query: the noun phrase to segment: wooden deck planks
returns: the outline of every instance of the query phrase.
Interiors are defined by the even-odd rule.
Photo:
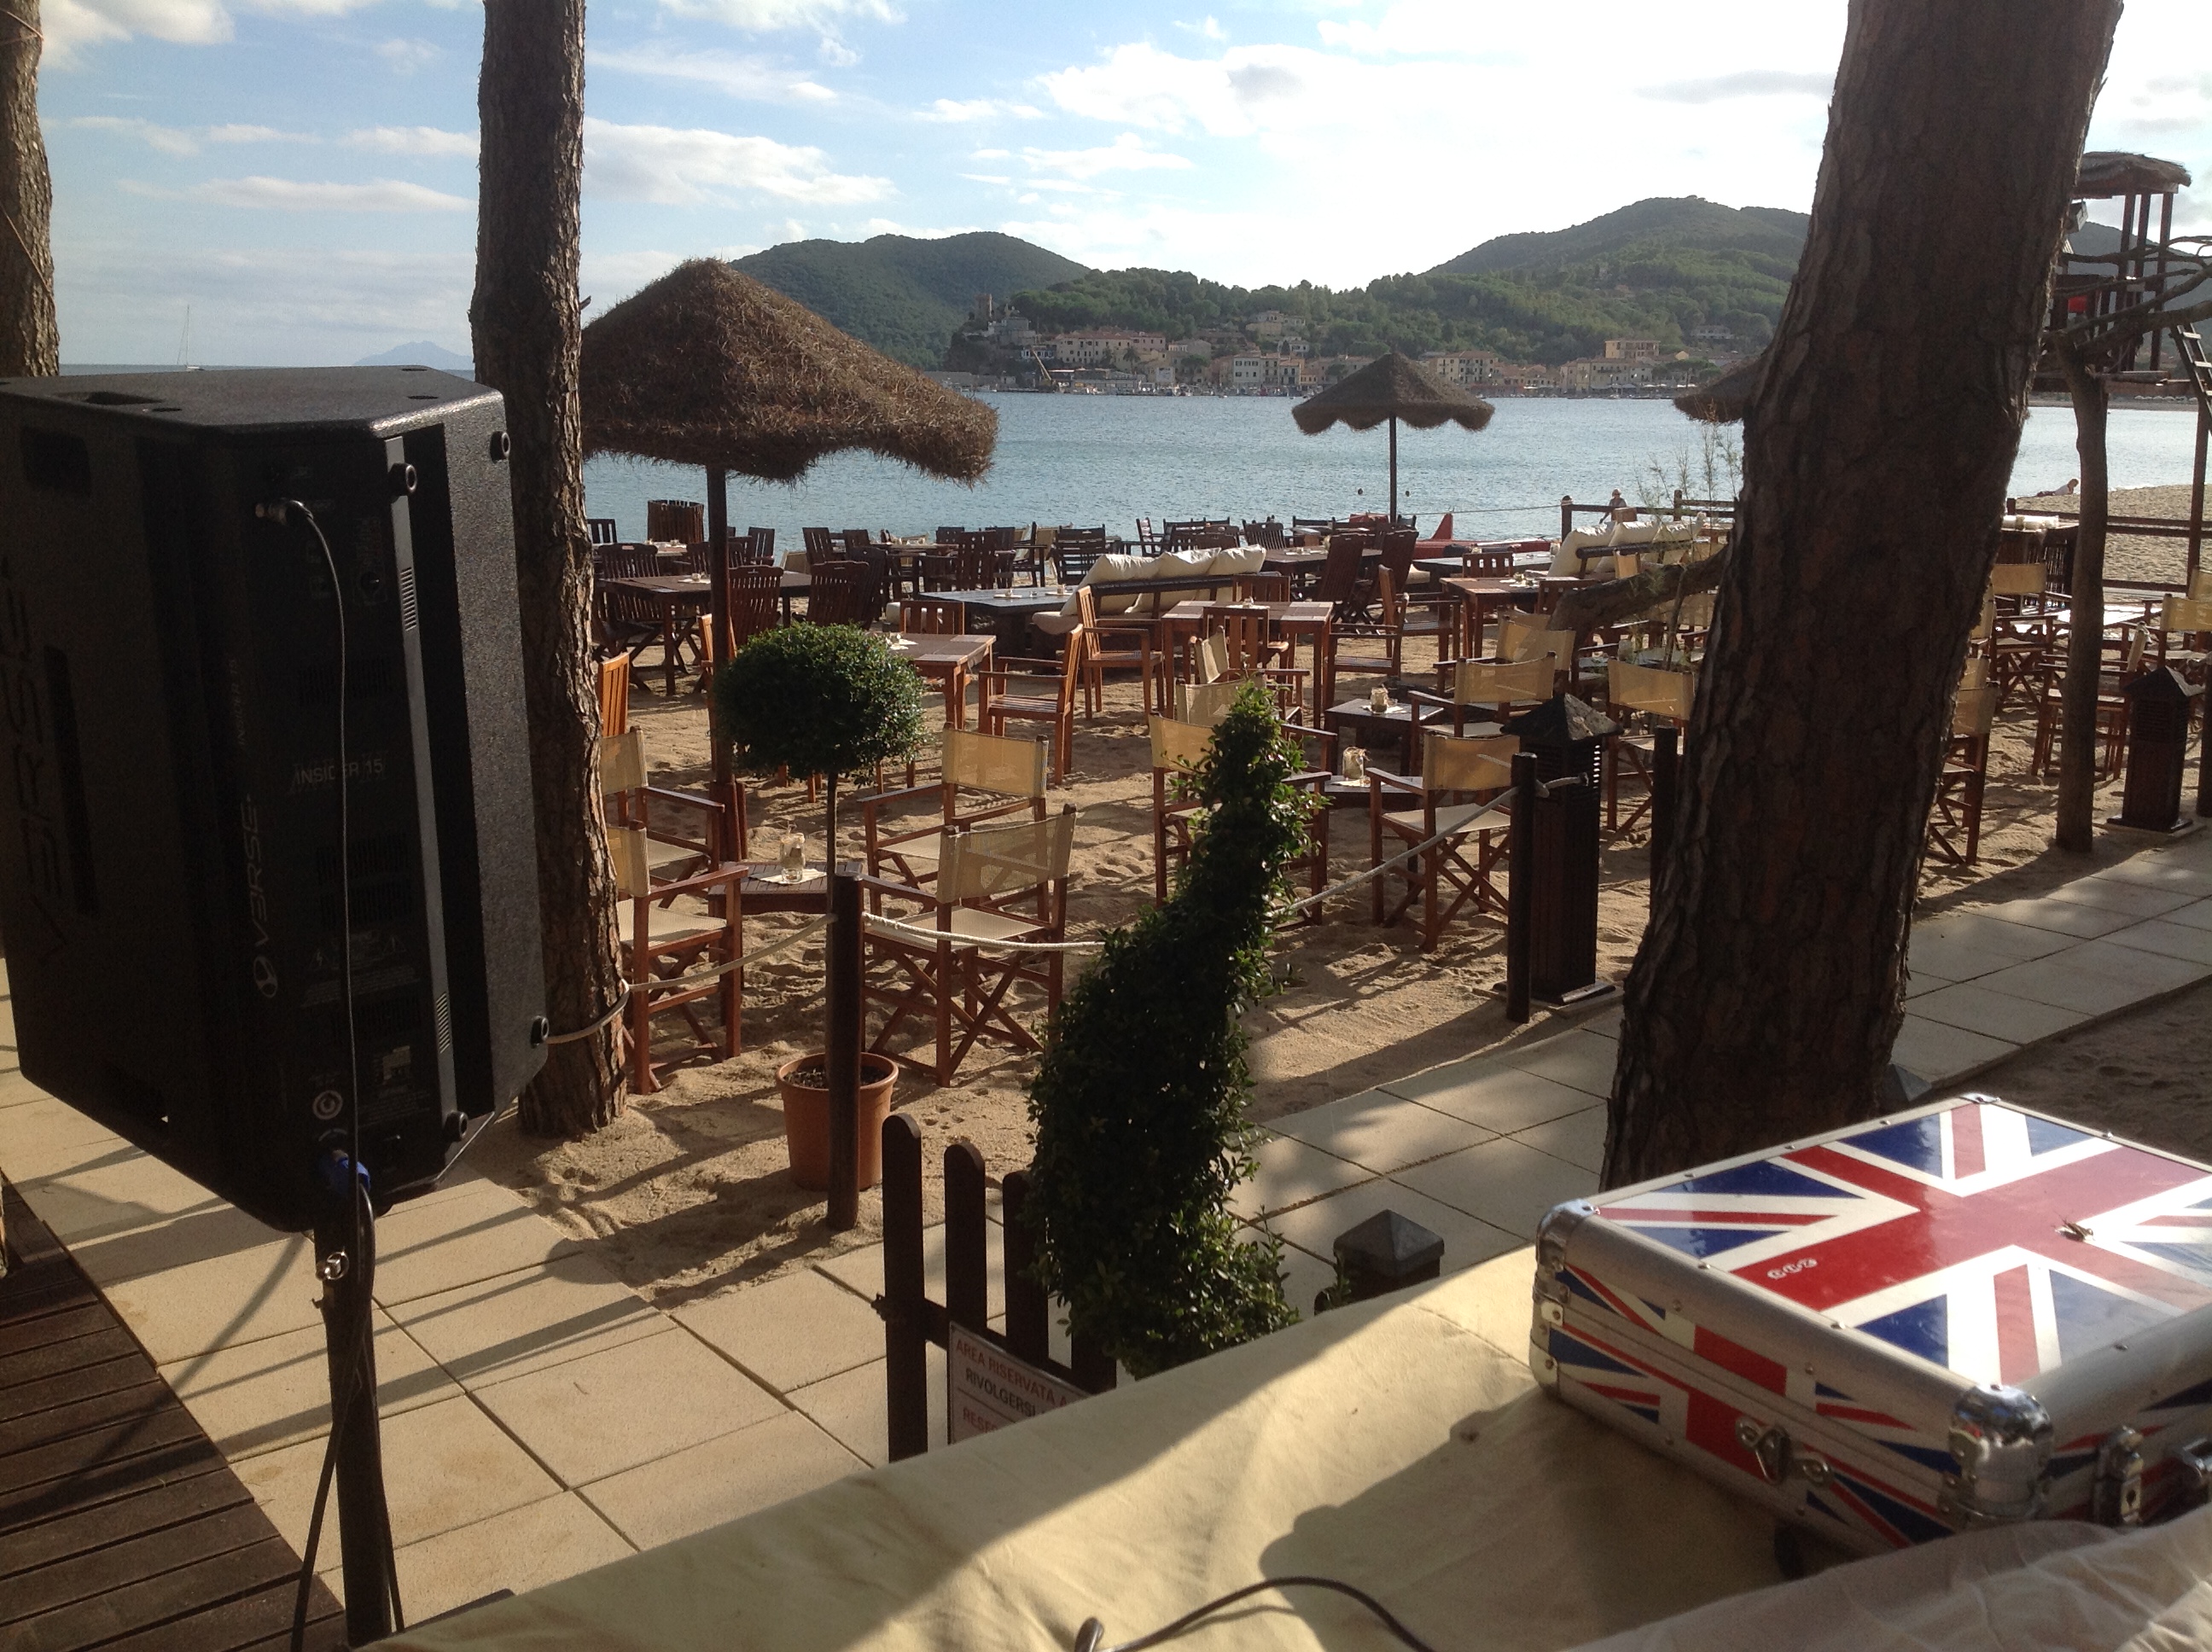
[[[11,1268],[0,1280],[0,1641],[13,1652],[235,1652],[287,1643],[300,1561],[103,1299],[10,1187],[0,1181]],[[344,1646],[341,1606],[319,1579],[310,1594],[308,1646],[322,1652]]]

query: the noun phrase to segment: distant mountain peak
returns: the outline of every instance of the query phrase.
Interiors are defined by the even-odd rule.
[[[357,361],[354,365],[363,367],[395,366],[422,366],[471,376],[474,373],[471,359],[428,341],[417,341],[396,346],[390,349]]]
[[[1783,259],[1794,267],[1809,225],[1809,216],[1783,209],[1756,207],[1737,209],[1692,196],[1645,198],[1563,230],[1511,234],[1493,238],[1432,269],[1429,274],[1481,274],[1519,269],[1552,269],[1632,253],[1638,249],[1692,246],[1708,252],[1730,251]]]

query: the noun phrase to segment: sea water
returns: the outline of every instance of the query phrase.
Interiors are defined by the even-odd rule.
[[[1006,394],[980,396],[1000,417],[995,459],[975,487],[928,478],[900,464],[860,452],[830,456],[792,485],[731,478],[729,519],[736,527],[774,526],[779,549],[798,548],[801,525],[920,533],[941,525],[1076,525],[1133,537],[1137,519],[1330,517],[1383,508],[1388,493],[1388,430],[1299,432],[1288,398]],[[1686,471],[1690,495],[1729,495],[1728,451],[1708,450],[1709,434],[1732,448],[1741,431],[1691,422],[1664,400],[1502,398],[1487,429],[1399,430],[1400,507],[1427,530],[1448,510],[1460,538],[1558,534],[1560,495],[1601,503],[1617,488],[1631,503],[1670,499]],[[2192,463],[2195,421],[2185,410],[2120,409],[2111,413],[2108,446],[2112,487],[2185,483]],[[704,499],[704,477],[696,468],[601,458],[585,466],[588,515],[613,518],[625,539],[643,533],[647,498]],[[2058,488],[2080,473],[2069,409],[2033,408],[2013,474],[2015,495]]]

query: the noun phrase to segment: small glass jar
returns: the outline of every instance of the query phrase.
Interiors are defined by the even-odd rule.
[[[1342,755],[1342,778],[1348,782],[1363,782],[1366,776],[1366,760],[1364,751],[1358,747],[1346,747]]]
[[[1376,687],[1370,691],[1370,708],[1372,714],[1378,716],[1386,715],[1390,709],[1390,699],[1387,688]]]
[[[780,844],[780,863],[781,881],[793,884],[804,881],[806,874],[805,856],[805,839],[799,834],[787,834]]]

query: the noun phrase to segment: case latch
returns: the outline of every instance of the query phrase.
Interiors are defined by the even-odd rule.
[[[2186,1477],[2185,1490],[2192,1502],[2204,1502],[2212,1492],[2212,1436],[2204,1436],[2188,1442],[2176,1449],[2172,1458]]]
[[[2136,1527],[2142,1523],[2142,1435],[2133,1428],[2124,1425],[2110,1433],[2100,1446],[2092,1492],[2092,1519],[2109,1527]],[[2197,1442],[2212,1454],[2212,1440]]]
[[[1778,1424],[1762,1430],[1754,1419],[1741,1416],[1735,1425],[1737,1442],[1753,1456],[1765,1480],[1778,1485],[1795,1477],[1817,1487],[1827,1485],[1831,1473],[1829,1463],[1816,1453],[1799,1450],[1786,1430]]]

